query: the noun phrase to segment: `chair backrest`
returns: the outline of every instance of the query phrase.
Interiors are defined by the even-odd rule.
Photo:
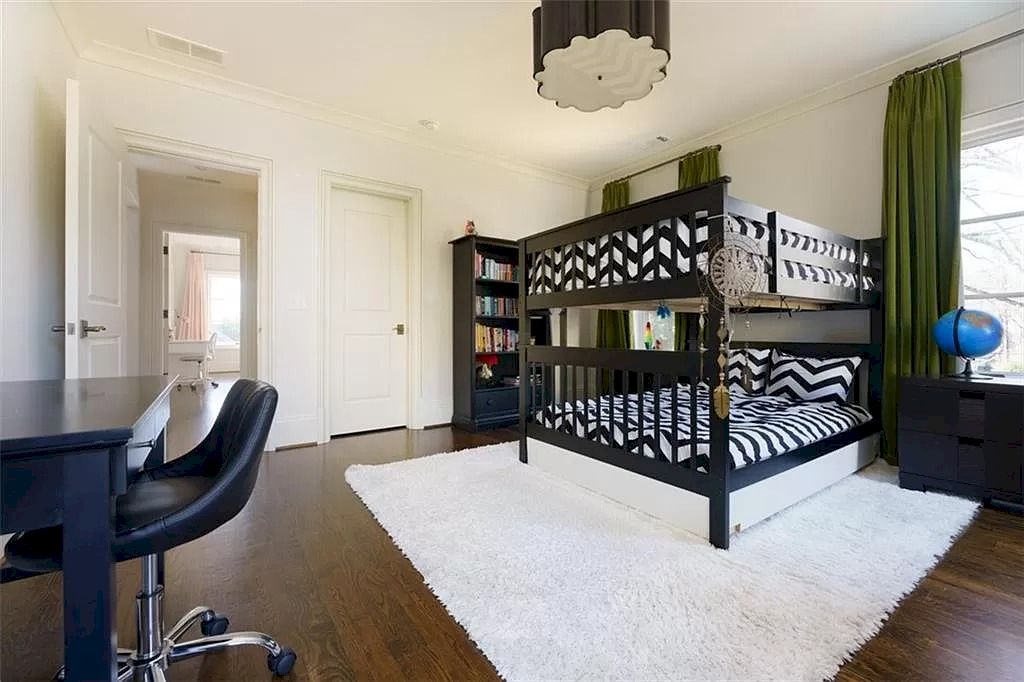
[[[217,334],[216,332],[212,332],[208,340],[206,355],[207,359],[211,360],[215,358],[216,350]]]
[[[276,389],[265,382],[248,379],[239,379],[232,386],[208,435],[194,450],[180,458],[183,468],[190,474],[213,478],[212,486],[194,502],[164,519],[166,535],[185,541],[206,533],[233,518],[246,504],[256,483],[260,464],[279,398]]]

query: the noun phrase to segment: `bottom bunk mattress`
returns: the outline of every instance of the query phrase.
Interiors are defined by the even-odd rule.
[[[649,457],[671,459],[674,444],[679,464],[686,462],[694,455],[696,468],[707,470],[709,450],[709,390],[700,384],[697,396],[697,427],[696,450],[690,431],[690,386],[679,384],[676,403],[672,405],[672,387],[667,387],[638,394],[601,396],[597,398],[545,407],[535,412],[535,422],[552,429]],[[870,414],[862,407],[845,403],[800,401],[780,396],[750,395],[735,389],[731,393],[729,423],[729,449],[735,469],[812,444],[871,420]],[[677,415],[673,434],[673,410]]]

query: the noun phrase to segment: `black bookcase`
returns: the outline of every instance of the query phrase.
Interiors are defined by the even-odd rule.
[[[519,280],[521,276],[518,247],[515,241],[472,235],[453,240],[453,425],[473,430],[517,424],[519,416],[519,344],[531,341],[519,338]],[[535,343],[550,343],[550,327],[548,315],[532,320],[531,336]],[[489,378],[482,368],[488,366]]]

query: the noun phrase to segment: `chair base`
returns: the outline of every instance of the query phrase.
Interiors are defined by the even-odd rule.
[[[297,657],[293,650],[282,645],[265,633],[249,631],[227,633],[228,619],[206,606],[198,606],[192,609],[164,634],[162,605],[163,587],[157,583],[157,555],[142,557],[142,588],[136,596],[137,649],[118,649],[118,682],[166,682],[165,672],[168,667],[181,660],[238,646],[260,646],[267,652],[267,666],[275,676],[284,676],[291,672]],[[204,637],[180,642],[185,634],[198,623]],[[63,666],[54,679],[64,680]]]

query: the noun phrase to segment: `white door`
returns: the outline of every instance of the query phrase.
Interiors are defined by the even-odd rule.
[[[65,378],[124,376],[127,372],[127,342],[125,338],[127,323],[126,281],[127,275],[125,240],[127,200],[124,192],[127,157],[124,142],[110,124],[105,121],[95,101],[82,92],[78,81],[69,79],[67,83],[65,196]]]
[[[329,241],[330,293],[329,349],[330,353],[330,433],[333,435],[407,425],[407,337],[404,329],[407,317],[407,205],[405,201],[334,188],[330,200],[331,208]]]

